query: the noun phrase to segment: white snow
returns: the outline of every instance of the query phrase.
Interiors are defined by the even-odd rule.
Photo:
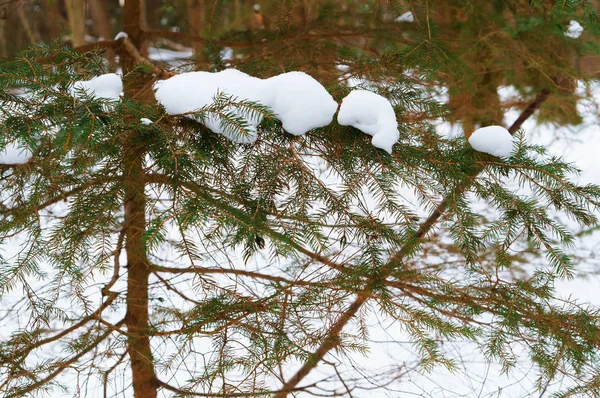
[[[116,41],[123,38],[128,38],[128,34],[122,31],[121,31],[114,37],[114,41]]]
[[[393,145],[397,142],[399,138],[398,125],[393,107],[387,98],[366,90],[353,90],[350,94],[343,99],[338,115],[338,124],[346,126],[352,126],[372,136],[372,144],[376,147],[382,149],[391,154]]]
[[[415,21],[413,13],[410,11],[408,11],[403,14],[396,19],[396,22],[413,22]]]
[[[98,76],[90,80],[84,81],[78,81],[74,83],[70,90],[70,94],[75,98],[84,100],[85,96],[81,95],[80,91],[84,92],[89,96],[93,96],[100,99],[113,100],[119,100],[123,89],[122,81],[120,76],[113,73]]]
[[[21,164],[27,163],[32,156],[32,153],[28,149],[18,145],[14,143],[8,143],[4,150],[0,151],[0,164],[10,165]]]
[[[309,75],[303,72],[288,72],[270,78],[265,81],[268,94],[266,105],[270,107],[275,115],[282,123],[284,130],[293,135],[303,135],[315,128],[323,127],[331,123],[338,106],[337,103],[329,93],[319,82]]]
[[[571,20],[567,30],[565,33],[566,36],[575,39],[579,37],[585,29],[576,21],[575,20]]]
[[[149,125],[153,124],[152,120],[151,120],[147,118],[141,118],[140,121],[143,125]]]
[[[247,100],[264,103],[264,97],[262,80],[248,75],[235,69],[228,69],[217,73],[201,72],[192,72],[180,74],[164,81],[158,82],[154,87],[156,91],[155,96],[158,102],[164,106],[168,114],[179,115],[190,113],[211,105],[219,94],[227,95],[238,101]],[[232,131],[221,126],[222,118],[214,113],[205,115],[204,122],[207,127],[214,132],[225,136],[234,142],[241,143],[252,143],[256,141],[256,127],[262,120],[262,116],[248,115],[242,110],[232,106],[223,110],[243,118],[248,125],[245,131]]]
[[[284,130],[295,135],[302,135],[312,129],[325,126],[331,122],[338,105],[323,86],[312,77],[302,72],[289,72],[264,80],[253,77],[234,69],[227,69],[218,73],[200,72],[191,72],[178,75],[164,81],[157,82],[154,87],[157,101],[164,106],[168,114],[179,115],[190,113],[211,105],[219,92],[239,100],[249,100],[270,108],[274,114],[282,122]],[[246,134],[234,133],[221,128],[221,117],[213,114],[205,117],[204,123],[209,129],[225,136],[236,143],[251,143],[256,141],[256,128],[262,120],[261,115],[249,115],[243,110],[232,106],[225,110],[245,119],[248,125]]]
[[[493,155],[499,157],[510,157],[513,151],[513,138],[509,132],[504,127],[493,125],[477,129],[470,137],[468,141],[473,148],[477,151]]]
[[[225,62],[230,61],[233,59],[234,54],[233,49],[229,47],[225,47],[224,49],[220,51],[220,54],[221,60]]]

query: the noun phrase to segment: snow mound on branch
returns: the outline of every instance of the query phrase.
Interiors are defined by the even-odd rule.
[[[585,29],[576,21],[575,20],[571,20],[567,30],[565,33],[566,36],[574,39],[579,38],[579,37]]]
[[[153,124],[152,120],[151,120],[147,118],[140,118],[140,121],[142,125],[149,125]]]
[[[78,81],[74,83],[70,90],[70,94],[75,98],[82,100],[85,100],[85,96],[81,95],[81,90],[88,96],[95,97],[99,99],[114,100],[119,100],[123,89],[122,81],[120,76],[113,73],[98,76],[90,80],[84,81]]]
[[[375,93],[365,90],[353,90],[350,94],[343,99],[338,115],[338,124],[345,126],[352,126],[372,136],[372,144],[376,147],[382,149],[391,154],[393,145],[399,140],[398,124],[394,110],[389,100]]]
[[[128,34],[124,32],[121,31],[115,36],[113,40],[116,41],[121,39],[128,38]]]
[[[410,11],[409,11],[399,16],[396,20],[396,22],[413,22],[415,21],[413,13]]]
[[[4,149],[0,151],[0,164],[8,165],[21,164],[27,163],[32,156],[32,153],[27,149],[14,143],[8,143]]]
[[[315,128],[323,127],[331,123],[338,106],[336,102],[326,89],[316,80],[306,73],[297,71],[284,73],[265,80],[266,91],[268,95],[265,105],[271,108],[276,117],[282,122],[284,130],[293,135],[303,135]]]
[[[509,132],[504,127],[493,125],[478,129],[471,135],[468,141],[473,148],[477,151],[493,155],[499,157],[507,158],[510,157],[513,151],[513,138]]]
[[[282,122],[284,130],[295,135],[302,135],[312,129],[328,125],[332,121],[338,105],[324,87],[312,77],[302,72],[289,72],[264,80],[253,77],[234,69],[227,69],[218,73],[200,72],[184,73],[156,83],[154,87],[156,99],[170,115],[184,115],[212,105],[215,99],[220,93],[233,97],[236,101],[246,100],[258,103],[271,109],[274,114]],[[206,116],[203,121],[209,129],[224,136],[236,143],[252,143],[256,141],[257,135],[256,128],[264,116],[254,114],[250,115],[247,109],[233,105],[224,110],[245,120],[247,134],[233,133],[221,127],[222,120],[220,116],[212,114]]]
[[[235,101],[251,101],[263,104],[265,100],[262,80],[248,75],[235,69],[228,69],[214,73],[204,72],[189,72],[174,76],[155,85],[155,96],[158,102],[163,105],[169,115],[183,115],[194,112],[206,107],[210,107],[214,102],[215,98],[224,95],[231,97]],[[207,113],[203,120],[190,116],[204,124],[213,132],[223,135],[234,142],[247,144],[255,142],[257,137],[256,128],[262,120],[262,115],[249,115],[246,109],[233,105],[219,111],[229,113],[244,120],[247,125],[244,132],[240,131],[234,131],[223,124],[223,118],[215,113]]]

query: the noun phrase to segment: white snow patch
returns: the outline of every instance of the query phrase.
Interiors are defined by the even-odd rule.
[[[123,89],[122,81],[120,76],[113,73],[98,76],[90,80],[84,81],[78,81],[74,83],[70,90],[70,94],[75,98],[82,100],[86,98],[80,94],[80,90],[84,92],[89,96],[93,96],[97,98],[111,100],[119,100]]]
[[[502,157],[506,158],[510,157],[513,151],[513,138],[506,128],[500,126],[493,125],[477,129],[470,137],[468,141],[473,148],[477,151],[493,155],[498,157]]]
[[[580,25],[578,21],[572,20],[571,20],[567,30],[565,33],[566,36],[574,39],[579,38],[582,33],[585,29]]]
[[[190,113],[211,105],[219,94],[227,95],[238,101],[245,100],[264,103],[264,93],[262,80],[248,75],[235,69],[228,69],[217,73],[201,72],[192,72],[180,74],[162,82],[157,82],[154,87],[156,91],[155,96],[158,102],[164,106],[166,111],[171,115],[180,115]],[[245,132],[233,132],[221,127],[222,117],[211,113],[204,116],[204,124],[212,131],[225,136],[234,142],[241,143],[252,143],[256,141],[256,127],[262,120],[262,116],[251,117],[242,110],[232,106],[223,110],[244,118],[248,125]]]
[[[415,21],[413,13],[410,11],[409,11],[399,16],[396,20],[396,22],[413,22]]]
[[[394,110],[389,100],[375,93],[365,90],[353,90],[350,94],[343,99],[338,115],[338,124],[346,126],[352,126],[372,136],[372,144],[376,147],[382,149],[391,154],[393,145],[399,140],[398,124]]]
[[[323,127],[331,123],[338,106],[337,103],[329,93],[319,82],[309,75],[303,72],[288,72],[270,78],[265,81],[266,91],[268,95],[265,105],[271,108],[276,117],[281,120],[284,130],[293,135],[303,135],[315,128]]]
[[[147,118],[141,118],[140,121],[143,125],[149,125],[153,124],[152,120],[151,120]]]
[[[18,145],[15,143],[10,143],[6,145],[5,150],[0,151],[0,164],[8,164],[10,165],[27,163],[32,156],[32,153],[28,149]]]
[[[157,101],[164,106],[167,112],[172,115],[180,115],[190,113],[211,105],[219,92],[239,100],[249,100],[263,105],[271,109],[274,114],[282,122],[284,130],[295,135],[302,135],[312,129],[325,126],[331,122],[338,105],[323,86],[312,77],[302,72],[289,72],[264,80],[253,77],[234,69],[227,69],[218,73],[200,72],[191,72],[178,75],[164,81],[157,82],[154,87]],[[245,135],[225,131],[221,126],[221,117],[212,114],[205,117],[204,123],[209,129],[225,136],[236,143],[252,143],[256,141],[256,128],[262,120],[262,116],[251,115],[233,106],[225,110],[245,119],[248,125]]]
[[[222,61],[231,61],[233,58],[234,53],[232,48],[228,47],[225,47],[224,49],[220,51],[220,56]]]
[[[128,34],[122,31],[118,33],[114,38],[115,41],[119,40],[123,38],[128,38]]]

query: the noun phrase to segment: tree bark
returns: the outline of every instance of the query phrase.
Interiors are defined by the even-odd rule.
[[[127,311],[125,318],[128,330],[128,352],[131,362],[133,391],[136,398],[156,398],[157,394],[158,382],[154,368],[154,362],[151,350],[149,334],[149,319],[148,296],[150,268],[145,247],[143,241],[143,236],[146,226],[145,209],[146,201],[144,193],[143,160],[144,149],[136,132],[130,132],[124,150],[124,165],[126,172],[125,195],[125,224],[127,263],[128,270],[126,303]]]
[[[5,23],[4,19],[0,19],[0,57],[5,58],[7,58],[8,55],[6,43],[5,29],[4,28]]]
[[[71,33],[72,39],[72,43],[73,47],[77,47],[86,44],[85,37],[85,0],[66,0],[65,2]]]
[[[144,139],[134,130],[128,133],[123,149],[125,209],[124,229],[126,238],[125,250],[126,249],[128,270],[126,306],[127,310],[125,319],[128,331],[127,348],[132,370],[132,384],[135,398],[156,398],[159,385],[155,370],[149,335],[149,286],[150,266],[143,238],[146,227],[146,213],[145,181],[143,167],[143,161],[146,150]],[[143,4],[141,0],[127,0],[124,9],[124,30],[133,44],[140,50],[144,47],[143,27],[141,21]],[[136,97],[140,89],[135,78],[131,79],[126,78],[124,82],[125,96]],[[121,57],[124,76],[133,70],[135,59],[130,55],[122,51]]]
[[[112,31],[108,12],[107,3],[105,0],[90,0],[89,4],[91,17],[93,21],[94,33],[100,38],[106,40],[110,40],[112,37]]]
[[[188,0],[188,22],[190,33],[197,36],[200,36],[203,30],[203,23],[205,12],[205,5],[204,0]],[[195,53],[202,51],[203,45],[199,42],[195,42],[191,44]]]
[[[25,6],[24,2],[19,8],[18,6],[17,12],[19,19],[22,25],[31,44],[36,44],[37,42],[36,37],[29,21],[27,18],[24,7],[26,7]]]

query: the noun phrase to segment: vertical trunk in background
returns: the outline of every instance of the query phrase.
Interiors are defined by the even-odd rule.
[[[189,30],[191,34],[199,36],[201,35],[204,27],[203,23],[205,12],[205,4],[204,0],[187,0],[188,4],[188,20]],[[194,54],[202,50],[202,44],[199,42],[192,43]]]
[[[4,25],[5,25],[4,20],[5,19],[0,19],[0,57],[5,58],[7,58],[8,54],[6,44],[6,39]]]
[[[146,0],[146,23],[150,29],[160,29],[159,10],[161,2],[160,0]]]
[[[104,0],[89,0],[90,11],[91,17],[93,21],[93,26],[94,32],[97,36],[105,40],[109,40],[113,37],[108,11],[107,2]]]
[[[67,30],[67,21],[60,12],[58,1],[41,1],[39,3],[41,10],[40,14],[42,17],[38,20],[40,36],[43,41],[48,42],[57,38],[61,38]]]
[[[65,0],[65,4],[72,38],[73,47],[83,46],[86,43],[85,38],[85,0]]]
[[[127,342],[127,349],[130,359],[132,375],[132,385],[135,398],[157,398],[158,384],[150,342],[149,331],[149,288],[150,266],[143,237],[146,229],[146,215],[145,178],[143,168],[143,161],[147,146],[136,129],[125,133],[126,137],[123,147],[124,193],[125,203],[124,231],[126,238],[127,270],[126,322],[128,331]],[[135,46],[140,50],[144,47],[143,25],[141,20],[143,3],[139,0],[126,0],[124,10],[123,28]],[[134,67],[134,60],[123,51],[121,55],[123,73],[127,76],[124,82],[124,92],[127,97],[137,97],[140,89],[139,80],[135,73],[127,75]]]
[[[92,19],[94,32],[100,39],[111,40],[113,36],[108,9],[108,3],[104,0],[90,0],[89,4],[90,8],[90,15]],[[111,70],[116,70],[115,59],[115,55],[114,50],[108,49],[106,53]]]
[[[236,29],[240,29],[242,25],[241,5],[240,0],[234,0],[233,4],[234,20],[233,27]]]
[[[33,30],[26,15],[25,10],[25,2],[24,2],[20,4],[20,5],[17,9],[17,14],[19,18],[21,24],[31,44],[36,44],[37,41]]]

